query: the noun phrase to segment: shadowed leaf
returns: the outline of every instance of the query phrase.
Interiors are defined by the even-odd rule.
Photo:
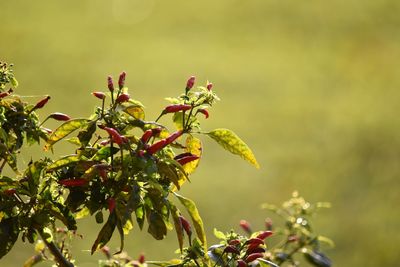
[[[61,125],[50,135],[44,148],[45,150],[46,151],[50,149],[55,143],[67,136],[77,129],[85,127],[88,124],[89,120],[85,119],[70,119],[72,120],[67,121]]]

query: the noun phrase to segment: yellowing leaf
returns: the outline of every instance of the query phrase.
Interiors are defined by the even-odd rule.
[[[194,172],[197,167],[198,167],[202,153],[202,144],[201,140],[191,135],[189,135],[186,140],[186,151],[194,155],[199,157],[199,159],[190,162],[183,165],[183,167],[185,171],[188,175]]]
[[[73,132],[74,131],[85,126],[86,126],[89,121],[90,120],[84,119],[72,119],[68,121],[67,121],[61,125],[50,135],[44,148],[44,150],[48,150],[57,142]]]
[[[213,139],[225,149],[234,154],[238,155],[244,159],[249,162],[257,168],[259,168],[259,165],[253,153],[249,147],[233,132],[231,130],[225,129],[219,128],[221,129],[216,129],[206,134]]]
[[[57,160],[51,164],[47,167],[47,171],[52,171],[58,169],[67,165],[71,163],[77,162],[81,159],[80,158],[78,155],[74,154],[75,155],[69,155],[61,158]]]
[[[194,202],[191,200],[180,195],[176,193],[173,194],[179,199],[179,200],[186,209],[188,212],[192,220],[197,236],[200,240],[202,243],[206,251],[207,249],[207,245],[206,236],[203,223],[197,208]]]
[[[143,108],[137,105],[133,105],[126,107],[123,111],[135,118],[135,119],[144,120],[145,116],[145,114]]]

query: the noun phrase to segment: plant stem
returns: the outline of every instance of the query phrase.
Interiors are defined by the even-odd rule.
[[[46,238],[45,239],[43,230],[38,230],[39,235],[40,235],[47,247],[54,257],[56,262],[58,263],[60,267],[74,267],[74,265],[66,259],[59,249],[58,248],[54,243],[55,242],[48,242]]]

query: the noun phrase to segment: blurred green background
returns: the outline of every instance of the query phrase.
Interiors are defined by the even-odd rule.
[[[127,83],[132,95],[146,105],[148,119],[155,118],[166,103],[163,97],[179,95],[189,75],[196,75],[198,83],[205,84],[207,78],[214,83],[214,89],[223,100],[211,110],[211,118],[202,125],[204,129],[223,127],[233,129],[251,146],[262,167],[258,171],[237,157],[226,153],[209,140],[205,140],[204,158],[199,169],[182,191],[197,202],[211,240],[213,226],[224,231],[237,228],[240,219],[248,219],[254,227],[262,227],[264,218],[270,215],[259,207],[262,202],[279,203],[288,198],[294,189],[310,201],[330,201],[333,208],[322,212],[314,219],[316,231],[335,240],[336,248],[326,251],[336,266],[399,266],[400,224],[399,208],[400,130],[399,108],[400,98],[400,2],[396,0],[346,0],[316,1],[262,0],[248,1],[228,0],[208,1],[117,0],[43,1],[1,0],[0,5],[0,59],[14,64],[19,84],[18,93],[25,96],[52,94],[47,111],[65,112],[75,117],[90,114],[96,101],[89,92],[106,89],[106,74],[118,75],[122,70],[128,71]],[[152,240],[145,231],[135,230],[127,239],[126,248],[132,256],[144,251],[148,259],[170,259],[177,246],[174,233],[170,233],[165,243]],[[95,225],[94,217],[81,222],[83,240],[76,240],[73,251],[80,267],[96,266],[100,253],[90,257],[89,250],[101,225]],[[0,262],[1,266],[20,266],[33,252],[33,247],[18,243],[15,249]],[[61,152],[69,153],[71,147],[57,145]],[[111,247],[118,247],[118,238],[114,238]],[[41,156],[38,148],[34,157]]]

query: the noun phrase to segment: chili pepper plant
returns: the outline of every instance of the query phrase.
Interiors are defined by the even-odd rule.
[[[193,201],[178,192],[198,166],[202,156],[202,138],[211,138],[228,151],[241,157],[257,168],[258,164],[250,148],[231,130],[220,128],[209,131],[202,130],[199,117],[210,118],[209,110],[218,99],[211,83],[195,87],[196,80],[193,76],[188,79],[180,96],[166,99],[169,103],[164,106],[155,120],[146,118],[143,104],[130,95],[126,82],[126,73],[122,72],[115,82],[111,76],[107,78],[105,89],[87,95],[99,99],[93,114],[78,119],[58,112],[49,112],[47,117],[40,121],[37,111],[45,108],[51,96],[46,95],[29,104],[14,91],[18,84],[10,64],[0,62],[0,258],[9,252],[19,237],[23,242],[36,243],[37,254],[26,261],[24,266],[31,266],[43,260],[52,260],[59,266],[75,266],[68,245],[68,240],[79,237],[76,220],[90,215],[99,226],[97,238],[93,242],[91,253],[102,251],[107,257],[101,266],[139,266],[149,264],[142,255],[137,261],[123,255],[124,236],[130,232],[135,224],[158,240],[164,239],[169,229],[176,232],[181,259],[161,265],[192,266],[246,266],[253,262],[275,266],[276,257],[267,257],[264,241],[271,233],[269,229],[248,237],[243,237],[233,233],[224,236],[225,244],[221,255],[208,248],[203,222]],[[19,153],[23,145],[41,145],[44,150],[42,157],[20,168]],[[55,158],[52,153],[61,142],[73,143],[74,148],[69,155]],[[106,245],[115,233],[120,237],[120,249],[111,252]],[[45,128],[48,120],[60,121],[56,129]],[[171,118],[175,129],[169,129],[161,122]],[[11,175],[4,175],[4,168],[9,168]],[[185,235],[189,246],[184,246]]]

